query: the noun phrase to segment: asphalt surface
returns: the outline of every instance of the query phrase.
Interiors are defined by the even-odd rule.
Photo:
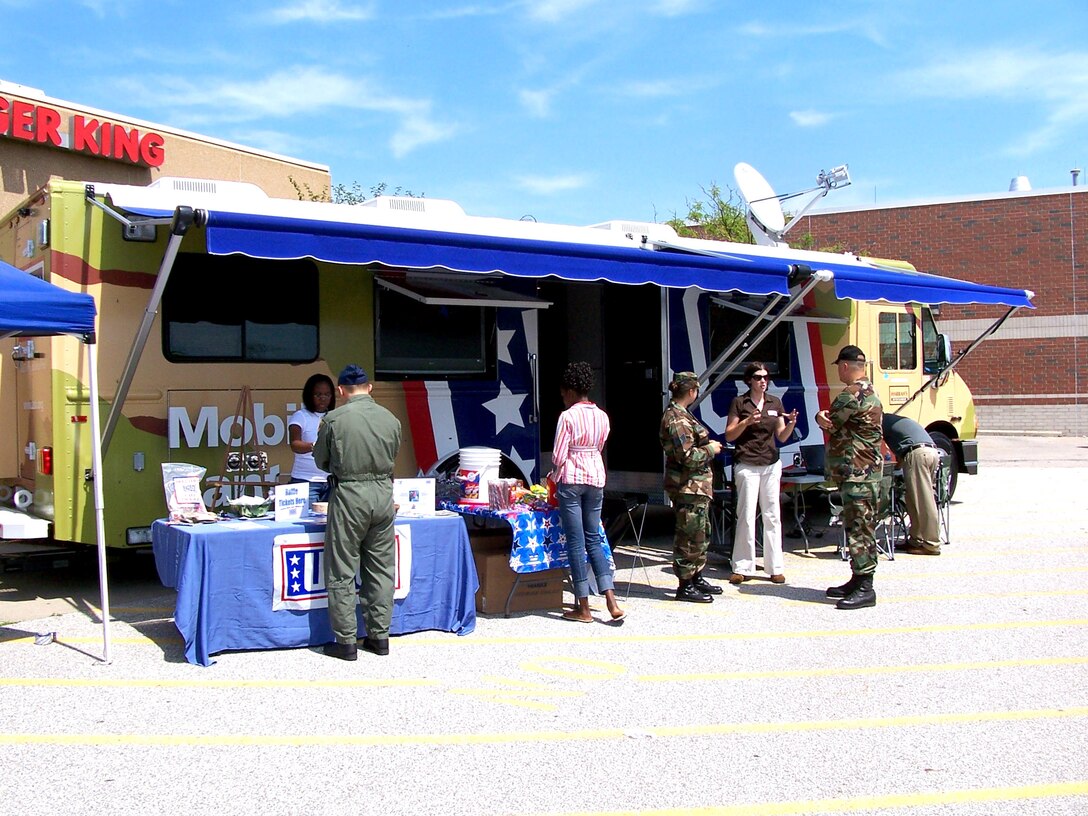
[[[646,569],[633,568],[630,535],[618,542],[620,596],[633,578],[624,625],[569,623],[553,612],[480,619],[473,635],[421,633],[393,639],[389,658],[361,654],[357,664],[332,660],[311,649],[223,653],[208,669],[187,664],[171,617],[174,593],[159,586],[148,561],[121,563],[111,572],[113,662],[102,664],[95,572],[80,576],[77,568],[0,575],[0,685],[5,703],[0,710],[0,814],[284,813],[317,808],[326,813],[573,814],[1057,814],[1088,814],[1088,441],[1083,438],[982,439],[980,475],[962,478],[952,508],[951,543],[939,558],[901,555],[877,569],[878,606],[845,613],[826,601],[822,590],[849,577],[834,549],[835,528],[814,539],[810,557],[787,538],[786,585],[753,580],[703,606],[670,601],[668,515],[655,514],[644,542]],[[58,641],[35,646],[36,636],[56,631]]]

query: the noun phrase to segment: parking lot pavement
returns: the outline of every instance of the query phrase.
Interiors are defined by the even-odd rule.
[[[970,815],[1088,814],[1088,503],[1082,491],[1088,474],[1087,440],[985,440],[981,474],[961,479],[952,509],[951,542],[939,558],[903,555],[879,562],[876,608],[843,613],[825,600],[823,589],[846,579],[848,570],[825,535],[805,558],[797,541],[787,539],[786,585],[751,580],[705,606],[673,602],[668,530],[655,526],[645,541],[645,567],[633,564],[630,538],[619,541],[617,587],[629,610],[623,625],[574,625],[553,612],[483,619],[467,638],[430,632],[393,639],[389,658],[361,655],[357,664],[330,660],[314,649],[220,654],[208,669],[185,664],[166,592],[152,587],[114,604],[114,661],[106,666],[95,659],[101,644],[93,597],[60,616],[21,620],[0,629],[0,739],[5,759],[0,785],[0,812],[246,813],[316,807],[330,813],[575,814],[727,814],[890,813]],[[42,631],[58,631],[58,643],[33,645]]]

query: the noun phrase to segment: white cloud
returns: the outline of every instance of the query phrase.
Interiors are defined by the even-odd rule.
[[[1044,110],[1040,126],[1026,132],[1006,148],[1010,155],[1027,155],[1048,147],[1088,125],[1088,53],[1057,54],[1005,49],[984,49],[974,52],[961,52],[899,75],[898,85],[902,93],[949,100],[998,98],[1022,102],[1025,109],[1040,107]],[[1041,118],[1033,115],[1024,120]]]
[[[769,24],[754,20],[738,27],[738,33],[751,37],[787,39],[827,38],[834,35],[854,34],[881,46],[887,45],[887,39],[881,25],[867,18],[860,18],[834,23],[809,25]]]
[[[528,113],[535,118],[546,118],[550,113],[552,100],[555,94],[554,90],[522,90],[518,92],[519,100]]]
[[[388,145],[395,156],[400,157],[423,145],[449,138],[457,128],[434,121],[431,100],[398,96],[386,92],[366,78],[342,76],[317,68],[288,68],[258,80],[246,82],[197,82],[171,77],[151,81],[146,78],[128,88],[134,96],[152,93],[147,89],[156,88],[155,93],[146,102],[150,105],[163,92],[173,106],[182,110],[191,122],[244,122],[282,119],[334,109],[358,110],[387,115],[397,121]]]
[[[680,16],[698,10],[702,4],[702,0],[656,0],[651,7],[651,12],[655,13],[668,17]]]
[[[521,176],[516,179],[517,184],[522,188],[532,193],[542,195],[553,195],[557,193],[584,188],[590,183],[590,177],[585,174],[569,174],[549,177],[541,176]]]
[[[789,115],[795,124],[800,127],[818,127],[827,123],[833,118],[833,114],[812,110],[792,111]]]
[[[643,98],[651,98],[672,97],[680,95],[689,90],[691,85],[685,80],[644,80],[642,81],[633,81],[625,84],[622,89],[625,95]]]
[[[533,20],[546,23],[558,23],[583,10],[595,4],[600,0],[527,0],[525,6],[527,14]]]
[[[374,18],[374,7],[372,3],[343,5],[339,0],[302,0],[271,10],[266,16],[267,21],[273,23],[290,23],[304,21],[323,23],[346,21],[362,21]]]

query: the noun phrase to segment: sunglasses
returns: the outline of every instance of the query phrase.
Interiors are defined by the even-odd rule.
[[[752,374],[750,380],[764,380],[769,379],[769,374]]]

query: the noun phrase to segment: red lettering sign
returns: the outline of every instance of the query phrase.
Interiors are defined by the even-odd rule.
[[[16,139],[73,150],[94,156],[153,167],[161,167],[165,158],[165,141],[163,136],[154,132],[142,132],[136,128],[77,115],[72,116],[69,125],[66,144],[65,135],[61,133],[62,115],[54,108],[0,96],[0,135]]]
[[[71,149],[81,152],[86,152],[92,155],[100,155],[101,151],[98,140],[97,131],[100,124],[97,119],[86,120],[81,116],[74,116],[71,121],[70,127],[71,141]]]
[[[35,106],[20,100],[14,100],[11,106],[11,136],[17,139],[30,141],[34,139],[34,116]]]

